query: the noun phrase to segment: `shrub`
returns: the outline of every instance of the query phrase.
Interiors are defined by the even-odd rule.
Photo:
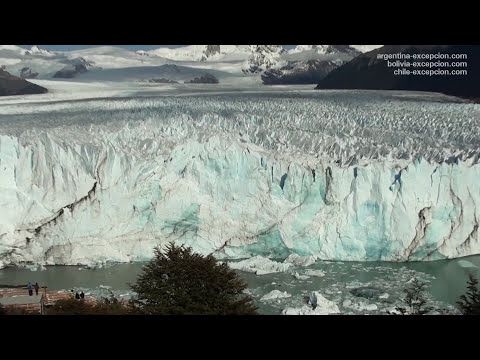
[[[467,283],[468,284],[467,289],[467,295],[461,295],[460,299],[457,303],[458,306],[463,315],[480,315],[480,290],[478,286],[478,280],[470,274]]]
[[[417,278],[414,278],[412,285],[408,288],[404,289],[405,297],[402,301],[407,307],[402,307],[398,306],[395,308],[400,314],[405,315],[423,315],[433,310],[433,307],[424,307],[427,301],[424,295],[424,290],[426,283],[419,282]]]
[[[111,293],[108,298],[104,298],[99,302],[95,304],[88,303],[82,300],[79,300],[72,297],[71,298],[58,300],[55,304],[47,309],[47,315],[126,315],[135,313],[135,309],[130,306],[128,302],[119,300]]]

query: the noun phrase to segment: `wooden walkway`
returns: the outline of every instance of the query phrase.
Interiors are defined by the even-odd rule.
[[[58,300],[71,298],[74,295],[69,291],[51,291],[44,287],[40,287],[39,294],[38,295],[29,296],[27,286],[22,287],[0,287],[0,304],[8,310],[13,310],[14,313],[19,314],[25,313],[26,314],[45,314],[45,309],[55,304]],[[91,296],[85,296],[83,301],[87,304],[94,305],[99,301],[97,299]]]

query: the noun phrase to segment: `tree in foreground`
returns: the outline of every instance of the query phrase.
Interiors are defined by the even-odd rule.
[[[143,314],[168,315],[252,315],[257,314],[257,307],[253,304],[253,299],[242,292],[248,287],[227,264],[218,262],[212,255],[205,256],[194,253],[190,247],[176,246],[171,242],[163,252],[158,246],[154,250],[155,256],[144,268],[142,273],[134,284],[129,286],[138,295],[131,301]]]
[[[426,283],[419,282],[418,278],[414,278],[411,286],[405,289],[404,288],[405,297],[402,301],[407,307],[402,307],[398,306],[394,309],[403,315],[423,315],[433,310],[433,308],[429,307],[424,307],[427,301],[424,294]]]
[[[461,295],[460,299],[457,303],[458,306],[463,315],[480,315],[480,290],[478,284],[478,279],[474,278],[472,274],[470,274],[467,283],[468,284],[467,289],[467,295]]]

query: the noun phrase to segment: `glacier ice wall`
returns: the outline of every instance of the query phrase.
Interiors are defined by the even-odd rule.
[[[380,94],[329,92],[321,95],[289,96],[213,96],[103,100],[0,106],[0,267],[25,263],[58,264],[89,264],[93,262],[143,260],[150,258],[155,245],[173,241],[190,245],[197,251],[225,258],[259,256],[285,258],[291,253],[316,256],[321,259],[407,261],[444,259],[480,253],[478,229],[480,212],[480,166],[477,134],[480,126],[480,106],[469,104],[446,104],[425,99],[405,99],[405,95],[390,98]]]

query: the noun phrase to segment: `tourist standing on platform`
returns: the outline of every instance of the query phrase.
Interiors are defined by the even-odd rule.
[[[33,294],[33,288],[31,282],[29,282],[28,285],[29,296],[32,296]]]
[[[35,285],[35,287],[34,285],[36,295],[38,295],[39,290],[39,286],[37,282]]]

